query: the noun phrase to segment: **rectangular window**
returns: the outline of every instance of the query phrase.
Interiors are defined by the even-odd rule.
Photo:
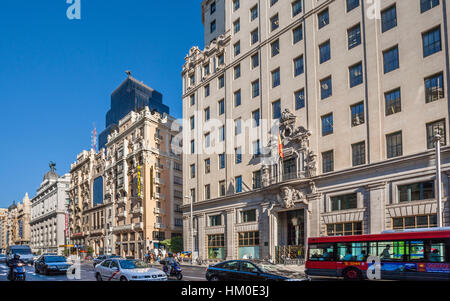
[[[213,20],[210,24],[210,33],[213,33],[216,29],[216,20]]]
[[[253,69],[259,66],[259,53],[257,53],[255,54],[251,57],[252,66],[252,70]]]
[[[296,27],[293,31],[293,44],[295,44],[302,40],[303,38],[303,32],[301,24],[300,26]]]
[[[399,59],[398,46],[396,46],[392,48],[383,52],[384,66],[384,72],[385,74],[390,72],[399,68]]]
[[[249,210],[241,211],[241,221],[242,223],[255,222],[257,221],[256,216],[256,209],[251,209],[253,210]]]
[[[224,259],[225,257],[225,246],[224,248],[225,242],[225,235],[223,234],[217,234],[213,235],[209,235],[207,236],[208,244],[208,259]]]
[[[214,14],[216,10],[216,4],[214,1],[212,4],[211,2],[210,9],[210,14]]]
[[[204,119],[205,121],[209,121],[210,119],[210,109],[209,107],[205,109],[204,112]]]
[[[422,34],[423,46],[423,57],[427,57],[442,50],[441,39],[441,31],[440,27],[437,27]]]
[[[239,55],[241,51],[240,48],[240,43],[238,40],[238,42],[234,44],[234,55],[237,56]]]
[[[219,77],[218,80],[218,85],[219,89],[223,88],[225,84],[225,80],[223,75]]]
[[[234,101],[235,107],[237,107],[241,105],[241,90],[239,90],[235,92],[234,95]]]
[[[302,12],[301,0],[297,0],[292,3],[292,16],[295,17]]]
[[[208,97],[210,94],[210,85],[208,85],[210,84],[206,85],[204,89],[205,89],[205,97]]]
[[[252,124],[253,128],[259,127],[260,123],[260,112],[261,111],[257,110],[252,113],[252,118],[253,122]]]
[[[205,174],[209,174],[211,170],[211,163],[210,159],[206,159],[205,162]]]
[[[259,80],[258,80],[252,83],[252,98],[258,97],[260,93],[260,89]]]
[[[298,110],[305,107],[305,100],[304,89],[302,89],[294,93],[295,101],[295,106],[296,110]]]
[[[219,115],[223,115],[225,112],[225,108],[224,101],[223,99],[218,102],[219,111]]]
[[[240,1],[238,0],[233,0],[233,11],[235,11],[239,9],[240,7]]]
[[[239,32],[240,30],[240,19],[237,20],[233,23],[234,27],[234,32],[235,34]]]
[[[251,32],[251,43],[252,45],[258,42],[259,40],[259,33],[258,28],[256,29],[255,30]]]
[[[387,154],[387,159],[402,156],[402,132],[398,132],[386,136]]]
[[[219,169],[223,169],[225,168],[226,160],[225,153],[221,154],[219,156]]]
[[[328,77],[320,81],[321,93],[321,99],[325,99],[332,96],[332,80],[331,76]]]
[[[364,103],[362,102],[351,106],[351,117],[352,127],[360,125],[365,123],[364,108]]]
[[[318,18],[319,28],[320,29],[329,24],[330,20],[329,19],[329,13],[328,8],[318,14]]]
[[[358,7],[359,5],[359,0],[346,0],[347,8],[347,12],[349,12],[354,9]]]
[[[271,43],[271,56],[273,57],[279,54],[280,53],[280,49],[279,40],[274,41],[276,42]]]
[[[280,84],[280,69],[276,69],[278,70],[272,71],[272,88],[278,87]]]
[[[195,140],[191,140],[191,154],[194,154],[195,152]]]
[[[365,142],[360,142],[362,143],[353,144],[352,147],[352,160],[353,166],[356,166],[363,165],[366,163],[365,148]]]
[[[330,151],[322,153],[322,167],[323,173],[333,172],[334,170],[334,153],[333,151]]]
[[[270,20],[271,28],[270,26],[271,30],[272,31],[276,30],[279,26],[279,17],[277,13],[276,15],[271,18]]]
[[[258,7],[256,4],[255,6],[251,8],[251,21],[255,20],[258,16]]]
[[[321,118],[322,120],[322,136],[325,136],[333,133],[333,114],[331,113],[327,115],[326,115]]]
[[[363,234],[362,227],[362,222],[355,222],[351,223],[347,223],[331,224],[327,224],[327,236],[348,236],[361,235]]]
[[[191,174],[191,179],[194,179],[196,174],[195,164],[193,164],[190,166]]]
[[[275,119],[280,119],[281,117],[281,102],[279,100],[272,103],[272,117],[275,121]]]
[[[355,193],[351,194],[332,197],[330,198],[331,204],[331,211],[337,211],[355,209],[357,208],[357,195],[358,194]]]
[[[191,201],[194,202],[196,202],[196,196],[195,189],[191,189],[190,192]]]
[[[222,142],[225,140],[225,127],[223,126],[219,128],[219,141]]]
[[[236,65],[238,66],[234,67],[234,78],[235,80],[239,78],[240,78],[241,74],[241,69],[240,65]]]
[[[393,229],[396,230],[400,230],[420,228],[430,228],[437,227],[437,215],[425,215],[421,216],[415,216],[405,217],[393,218],[392,221]]]
[[[417,201],[434,199],[434,181],[426,181],[428,182],[423,182],[411,184],[406,185],[398,186],[398,197],[400,203],[405,202]]]
[[[431,149],[435,148],[435,138],[437,132],[442,136],[441,145],[446,145],[446,135],[445,124],[445,120],[439,120],[441,121],[437,121],[430,123],[426,124],[427,130],[427,149]]]
[[[191,117],[190,118],[190,124],[191,130],[195,129],[195,117],[193,116]]]
[[[390,7],[381,12],[381,16],[382,30],[383,33],[397,26],[397,21],[396,6],[394,5]]]
[[[235,135],[237,135],[241,134],[242,131],[241,126],[242,121],[239,117],[239,119],[236,119],[235,122]]]
[[[359,24],[355,26],[349,29],[348,29],[347,33],[348,35],[348,48],[349,50],[361,44],[361,31],[360,24]]]
[[[226,182],[224,181],[220,181],[219,184],[219,195],[221,196],[225,196],[226,194]]]
[[[195,105],[195,96],[193,93],[190,97],[190,104],[191,106]]]
[[[355,65],[350,67],[349,68],[349,74],[350,88],[354,87],[363,83],[362,64],[363,63],[359,63]]]
[[[214,227],[215,226],[221,226],[222,224],[222,216],[220,215],[209,216],[210,222],[210,226]]]
[[[294,77],[296,77],[302,74],[303,74],[304,70],[304,63],[303,56],[297,57],[299,58],[294,59]]]
[[[439,5],[439,0],[420,0],[421,12],[422,13],[423,13]]]
[[[261,174],[261,170],[253,172],[253,189],[258,189],[262,187],[262,181]]]
[[[204,135],[205,143],[205,148],[209,148],[211,144],[210,135],[210,133],[208,133]]]
[[[242,163],[242,149],[243,148],[239,147],[235,149],[235,163],[238,164]]]
[[[386,107],[385,108],[385,112],[386,116],[388,116],[396,113],[401,112],[401,95],[400,88],[399,88],[392,91],[385,93],[385,103]]]
[[[242,178],[243,177],[239,176],[235,178],[236,188],[236,193],[241,193],[243,190],[242,182]]]
[[[259,156],[261,154],[260,147],[260,140],[258,140],[253,142],[253,155],[255,156]]]
[[[428,103],[444,98],[444,93],[443,74],[441,73],[429,77],[425,79],[425,91],[426,103]]]
[[[321,64],[331,59],[330,46],[330,42],[328,39],[328,41],[320,45],[319,44],[320,62]]]
[[[223,53],[219,55],[218,58],[218,64],[219,66],[224,64],[224,55]]]
[[[209,185],[205,185],[205,200],[209,200],[211,197],[210,185],[208,184]]]

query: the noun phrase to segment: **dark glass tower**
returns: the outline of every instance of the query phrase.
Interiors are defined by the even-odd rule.
[[[170,114],[169,107],[163,104],[162,100],[163,98],[162,94],[156,91],[135,79],[131,77],[131,73],[127,72],[128,77],[111,95],[111,108],[106,115],[106,128],[99,136],[99,149],[104,148],[107,142],[107,139],[110,132],[114,125],[118,125],[119,121],[132,111],[140,111],[145,107],[149,107],[150,111],[156,111],[162,114],[165,113]]]

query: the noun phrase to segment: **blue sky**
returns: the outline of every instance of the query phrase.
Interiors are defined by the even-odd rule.
[[[34,196],[50,161],[55,161],[58,174],[67,173],[77,154],[90,147],[91,132],[95,122],[98,132],[104,129],[106,112],[109,108],[111,92],[126,78],[125,70],[131,70],[134,77],[162,93],[166,104],[171,108],[171,115],[182,118],[181,87],[181,72],[185,57],[191,46],[197,45],[203,48],[203,27],[201,21],[201,0],[173,1],[139,0],[81,0],[81,20],[68,20],[66,16],[68,5],[65,0],[0,0],[0,108],[1,112],[0,127],[2,133],[0,151],[0,207],[6,207],[14,201],[21,201],[25,193]]]

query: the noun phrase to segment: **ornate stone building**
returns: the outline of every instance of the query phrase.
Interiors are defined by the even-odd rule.
[[[66,230],[66,215],[69,198],[67,194],[70,183],[70,173],[60,177],[55,171],[55,164],[50,163],[50,171],[45,174],[42,182],[37,190],[37,194],[31,199],[31,219],[30,223],[31,233],[31,247],[34,252],[41,253],[54,253],[63,254],[64,250],[64,246],[66,242],[65,228]]]
[[[0,252],[4,252],[6,250],[7,244],[7,226],[8,210],[3,208],[0,208]]]
[[[190,238],[191,229],[189,198],[184,203],[184,221],[185,249],[197,251],[201,259],[218,260],[248,257],[280,260],[281,255],[295,257],[304,252],[307,237],[380,233],[386,230],[437,226],[437,214],[434,140],[437,129],[442,136],[442,188],[444,225],[450,225],[449,191],[450,149],[447,145],[449,122],[448,84],[449,62],[447,21],[450,7],[426,1],[382,1],[379,19],[367,13],[372,7],[365,1],[322,0],[310,1],[204,0],[202,4],[202,16],[205,29],[205,50],[194,47],[188,53],[182,74],[184,119],[192,121],[184,134],[184,195],[190,195],[194,203],[194,242]],[[215,152],[205,152],[209,145],[215,145]]]

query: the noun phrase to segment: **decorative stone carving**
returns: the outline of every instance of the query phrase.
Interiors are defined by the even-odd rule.
[[[315,177],[317,173],[317,156],[313,151],[309,150],[306,155],[305,161],[306,165],[306,177]]]
[[[282,187],[280,193],[277,198],[279,205],[286,209],[289,209],[294,207],[295,206],[295,202],[301,201],[307,205],[307,201],[303,193],[291,187],[287,186],[284,187]]]
[[[265,187],[269,186],[270,184],[270,169],[268,165],[263,165],[262,170],[262,177],[261,175],[262,182],[262,186]]]
[[[314,181],[310,181],[309,183],[310,193],[312,194],[316,194],[318,191]]]

